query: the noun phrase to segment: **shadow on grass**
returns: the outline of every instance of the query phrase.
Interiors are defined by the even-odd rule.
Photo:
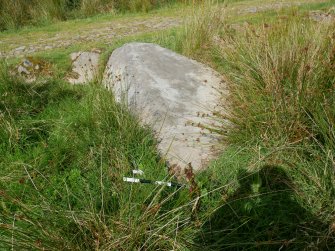
[[[239,189],[225,201],[225,202],[205,224],[202,229],[202,233],[197,240],[203,250],[335,250],[334,241],[334,236],[327,236],[328,225],[324,224],[315,216],[302,207],[296,200],[295,188],[290,178],[282,168],[274,166],[264,166],[261,170],[256,173],[250,173],[244,170],[239,171]]]

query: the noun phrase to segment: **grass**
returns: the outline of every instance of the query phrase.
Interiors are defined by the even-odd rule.
[[[113,103],[113,96],[106,90],[99,86],[93,85],[85,87],[71,87],[59,81],[51,80],[46,82],[29,85],[5,75],[1,76],[1,159],[0,163],[1,177],[0,183],[1,199],[1,248],[30,249],[82,250],[100,248],[114,250],[129,250],[150,245],[152,249],[183,245],[175,240],[174,230],[179,221],[187,221],[187,215],[183,215],[183,209],[179,214],[174,214],[170,225],[163,228],[161,222],[171,218],[169,209],[188,199],[188,192],[165,188],[157,188],[150,186],[133,186],[123,183],[122,175],[130,175],[131,169],[139,167],[146,173],[145,178],[158,180],[168,179],[167,172],[164,163],[156,153],[154,140],[149,130],[140,127],[135,118],[131,117],[123,108]],[[166,231],[165,239],[160,240],[158,236]],[[147,244],[143,243],[149,238],[153,240]]]
[[[244,128],[243,132],[249,132],[249,135],[234,135],[243,138],[250,138],[279,141],[282,137],[290,143],[302,140],[306,137],[316,137],[313,129],[316,115],[324,112],[331,121],[327,121],[331,126],[333,116],[331,107],[333,100],[332,92],[334,76],[332,71],[333,63],[332,55],[334,47],[333,40],[328,38],[332,33],[333,26],[308,24],[306,28],[301,21],[290,18],[289,22],[285,20],[276,24],[270,24],[270,27],[255,27],[251,26],[246,29],[246,33],[238,36],[228,34],[235,31],[226,31],[222,37],[221,44],[216,56],[219,57],[230,81],[235,83],[233,91],[239,94],[237,100],[233,99],[233,104],[245,104],[239,109],[235,109],[234,114],[238,121],[239,126]],[[264,111],[264,106],[272,108]],[[239,62],[234,65],[230,62]],[[317,125],[320,129],[323,125]]]
[[[230,24],[238,19],[226,18],[221,26],[217,18],[201,18],[182,31],[170,34],[169,41],[176,41],[171,48],[211,65],[222,73],[228,82],[231,94],[229,101],[232,113],[227,117],[235,125],[222,131],[230,146],[216,163],[198,178],[203,191],[220,191],[221,195],[202,198],[210,205],[218,203],[216,207],[206,209],[208,218],[203,222],[199,240],[207,249],[220,250],[247,250],[252,249],[271,250],[275,249],[302,250],[330,250],[334,248],[334,191],[335,177],[333,172],[334,166],[335,139],[334,128],[334,51],[334,23],[316,23],[309,20],[307,10],[333,7],[331,1],[320,4],[306,4],[300,7],[275,11],[269,11],[248,17],[243,17],[250,23],[236,26]],[[214,22],[216,27],[212,32],[206,33],[199,32],[200,27],[212,27]],[[183,47],[185,43],[196,45],[198,40],[202,46]],[[227,188],[221,189],[222,184],[226,184]],[[186,36],[193,33],[198,36]],[[189,39],[177,40],[182,37]]]
[[[164,161],[155,150],[156,142],[149,128],[142,128],[136,119],[114,101],[112,94],[102,88],[98,82],[85,86],[69,86],[61,80],[66,63],[62,57],[69,52],[60,50],[47,56],[60,69],[59,78],[38,81],[31,85],[7,74],[6,66],[2,65],[0,86],[0,248],[7,250],[46,250],[252,250],[333,250],[335,246],[335,213],[334,208],[335,186],[334,81],[334,23],[315,23],[308,19],[306,10],[332,7],[331,1],[320,4],[306,4],[297,8],[251,14],[233,19],[228,15],[224,20],[220,14],[228,10],[203,5],[182,28],[177,28],[157,34],[153,33],[118,40],[103,54],[106,61],[108,52],[128,41],[138,40],[157,43],[208,64],[224,75],[231,92],[228,102],[231,113],[221,117],[223,123],[227,118],[234,124],[221,131],[229,145],[208,169],[196,175],[197,194],[185,189],[173,189],[148,185],[125,184],[122,180],[135,166],[145,170],[145,178],[170,180]],[[259,2],[241,1],[225,7],[253,4]],[[241,25],[242,19],[251,20],[248,24]]]
[[[291,250],[315,249],[320,250],[334,249],[334,199],[335,185],[334,166],[335,138],[334,130],[335,114],[333,108],[335,104],[334,87],[335,78],[334,71],[334,23],[322,24],[309,21],[305,14],[294,9],[281,14],[274,23],[265,18],[261,23],[249,24],[242,29],[235,29],[228,26],[221,30],[220,38],[212,47],[212,64],[223,72],[232,94],[230,98],[231,112],[229,119],[235,125],[224,133],[231,145],[243,149],[249,154],[256,150],[252,158],[262,159],[261,164],[243,169],[232,180],[239,180],[239,186],[234,192],[211,217],[202,239],[215,249],[243,249],[255,248],[265,250],[284,248]],[[208,180],[219,179],[223,172],[226,176],[229,165],[223,169],[213,170],[215,177]],[[238,163],[244,162],[238,157]],[[210,234],[205,234],[208,229]]]

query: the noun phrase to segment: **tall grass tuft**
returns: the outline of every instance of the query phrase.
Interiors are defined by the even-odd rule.
[[[248,138],[256,141],[260,139],[265,143],[285,141],[289,144],[316,139],[324,145],[329,144],[334,141],[332,131],[335,115],[334,108],[334,51],[335,47],[334,34],[334,24],[315,24],[297,17],[293,17],[269,25],[265,24],[260,27],[250,25],[244,32],[236,34],[232,31],[227,30],[223,34],[220,46],[219,53],[227,77],[231,86],[233,113],[232,119],[237,126],[232,132],[231,139],[238,141]]]
[[[306,240],[300,240],[311,244],[306,248],[317,248],[321,249],[334,247],[334,215],[335,177],[334,173],[335,161],[334,157],[335,89],[335,32],[335,23],[318,23],[312,22],[295,12],[291,12],[283,18],[278,18],[274,23],[264,23],[260,25],[247,24],[237,28],[225,27],[213,51],[215,61],[224,74],[229,86],[231,95],[229,100],[231,109],[230,121],[235,125],[226,132],[230,144],[251,149],[259,149],[254,153],[260,155],[270,152],[263,163],[266,165],[284,168],[292,181],[295,199],[303,208],[317,217],[305,216],[305,222],[313,222],[316,229],[312,228],[319,236],[316,242],[308,239],[311,234],[306,234]],[[266,239],[266,233],[259,229],[258,236],[248,233],[258,241]],[[277,236],[283,234],[284,230],[277,229]],[[298,242],[291,247],[302,249]],[[277,245],[274,240],[264,245]],[[299,232],[304,230],[299,228],[295,240],[299,239]],[[258,244],[252,240],[247,247]],[[270,215],[264,215],[262,220],[266,221]],[[262,209],[255,207],[256,212]],[[285,216],[278,220],[285,220]]]
[[[221,22],[210,11],[200,12],[182,30],[175,30],[160,40],[163,44],[171,42],[171,48],[214,66],[222,73],[229,87],[230,97],[221,101],[230,107],[229,119],[232,123],[222,131],[231,145],[215,165],[200,176],[199,181],[202,191],[220,190],[221,196],[211,195],[206,198],[208,205],[218,205],[215,209],[207,208],[207,219],[203,219],[202,232],[197,240],[208,250],[269,250],[286,248],[290,250],[331,249],[335,248],[334,206],[335,190],[334,160],[335,86],[334,60],[335,54],[335,23],[314,23],[296,10],[285,10],[280,13],[276,19],[262,21],[261,15],[257,16],[255,24],[250,23],[229,25]],[[221,189],[219,186],[235,182],[234,186]]]
[[[224,23],[224,8],[220,5],[211,1],[204,1],[204,2],[193,7],[193,13],[188,17],[186,17],[185,23],[183,27],[179,32],[177,36],[177,50],[181,51],[184,54],[190,56],[196,56],[200,57],[205,55],[208,50],[213,46],[214,39],[218,34],[223,27]]]

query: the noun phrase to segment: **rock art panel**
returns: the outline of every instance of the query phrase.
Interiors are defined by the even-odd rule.
[[[227,95],[226,85],[219,74],[202,64],[154,44],[144,43],[129,43],[115,50],[110,57],[105,70],[103,81],[104,85],[114,92],[116,100],[124,104],[137,116],[143,124],[151,126],[156,134],[159,143],[158,147],[161,153],[167,160],[171,168],[178,167],[182,169],[191,166],[196,170],[203,168],[213,157],[219,145],[220,136],[211,129],[217,125],[215,113],[221,113],[223,108],[220,104],[223,96]]]

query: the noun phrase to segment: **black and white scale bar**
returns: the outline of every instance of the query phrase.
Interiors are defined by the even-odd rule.
[[[172,182],[157,181],[153,181],[144,179],[132,178],[127,177],[123,177],[123,181],[131,183],[135,183],[152,184],[161,185],[165,185],[169,187],[183,187],[184,185]]]

